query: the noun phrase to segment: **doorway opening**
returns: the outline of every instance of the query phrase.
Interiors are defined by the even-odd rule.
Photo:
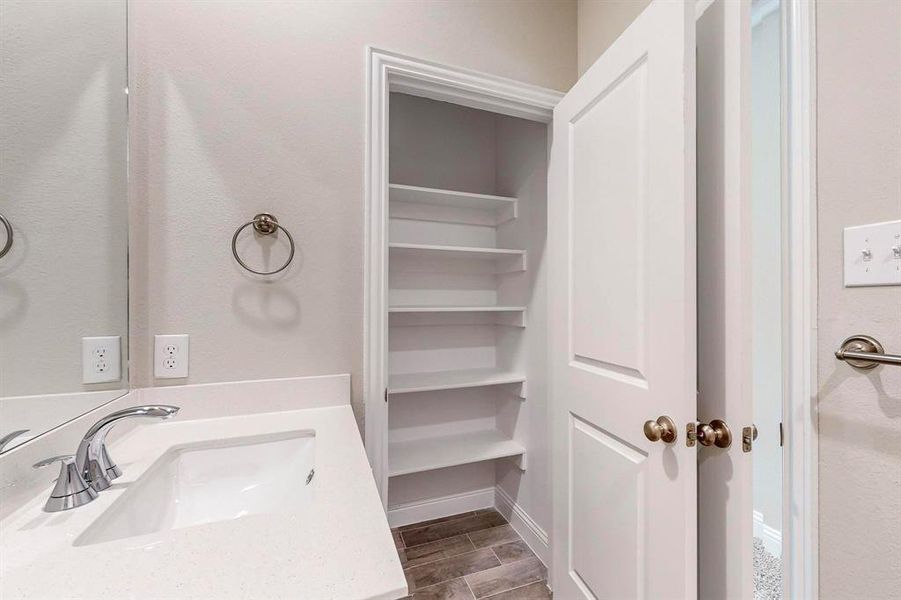
[[[780,0],[756,0],[752,3],[751,24],[751,247],[751,336],[753,420],[758,433],[753,452],[753,559],[755,600],[775,600],[783,598],[782,535],[783,474],[782,437],[783,394],[785,384],[784,345],[784,245],[785,214],[782,190],[782,25],[780,17]]]

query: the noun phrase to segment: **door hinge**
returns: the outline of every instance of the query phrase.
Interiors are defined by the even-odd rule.
[[[780,447],[784,447],[784,429],[783,424],[781,421],[779,424],[779,443]]]
[[[389,389],[385,388],[384,393],[384,400],[387,404],[388,400],[388,390]]]

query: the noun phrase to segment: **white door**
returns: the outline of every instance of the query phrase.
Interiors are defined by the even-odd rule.
[[[753,599],[752,454],[743,451],[742,430],[753,425],[751,329],[751,221],[750,0],[715,0],[697,20],[698,288],[703,291],[698,297],[699,330],[698,420],[701,424],[721,419],[731,431],[732,443],[726,448],[697,444],[698,462],[699,599],[708,600],[749,600]],[[776,338],[772,352],[780,352],[781,341]]]
[[[654,0],[555,107],[549,177],[549,262],[551,273],[550,365],[553,420],[554,517],[552,580],[556,600],[575,598],[695,598],[697,591],[696,450],[685,445],[685,425],[696,418],[695,86],[695,2]],[[677,438],[671,443],[650,441],[642,431],[646,421],[668,416],[676,425]]]

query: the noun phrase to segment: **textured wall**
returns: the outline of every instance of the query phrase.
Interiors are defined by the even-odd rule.
[[[0,44],[2,48],[0,92],[0,210],[14,226],[14,245],[0,263],[0,396],[24,396],[91,391],[123,387],[123,383],[82,385],[81,337],[127,334],[127,291],[126,106],[126,3],[122,0],[84,2],[72,0],[49,2],[3,0],[0,4]],[[60,399],[58,421],[51,410],[41,412],[50,419],[28,422],[28,428],[43,430],[84,411],[85,405]],[[11,415],[5,413],[8,429],[16,426]],[[0,234],[0,246],[6,242],[5,232]]]
[[[582,75],[647,6],[651,0],[578,0],[578,73]]]
[[[363,346],[362,261],[363,257],[364,49],[366,44],[564,90],[576,79],[576,6],[574,2],[523,1],[345,2],[157,2],[136,0],[130,5],[132,60],[131,165],[133,199],[132,288],[134,383],[139,386],[165,383],[152,378],[152,334],[186,333],[191,335],[191,383],[343,372],[352,372],[355,410],[362,417],[360,390]],[[283,275],[262,283],[241,271],[230,256],[229,241],[236,226],[264,209],[273,212],[298,240],[298,255],[293,266]],[[248,261],[262,265],[264,245],[246,237],[242,245]],[[284,237],[271,246],[270,265],[284,257]]]
[[[845,337],[858,332],[878,338],[890,352],[901,352],[901,287],[844,288],[842,281],[842,227],[901,218],[901,4],[894,0],[862,2],[836,1],[817,3],[818,156],[819,368],[819,505],[820,596],[824,599],[897,597],[901,570],[901,368],[883,366],[864,375],[835,360],[832,353]]]

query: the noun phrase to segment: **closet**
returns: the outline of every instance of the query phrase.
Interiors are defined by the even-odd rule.
[[[387,507],[392,526],[505,503],[546,523],[550,520],[548,460],[546,266],[548,124],[397,92],[389,94],[387,261]]]

